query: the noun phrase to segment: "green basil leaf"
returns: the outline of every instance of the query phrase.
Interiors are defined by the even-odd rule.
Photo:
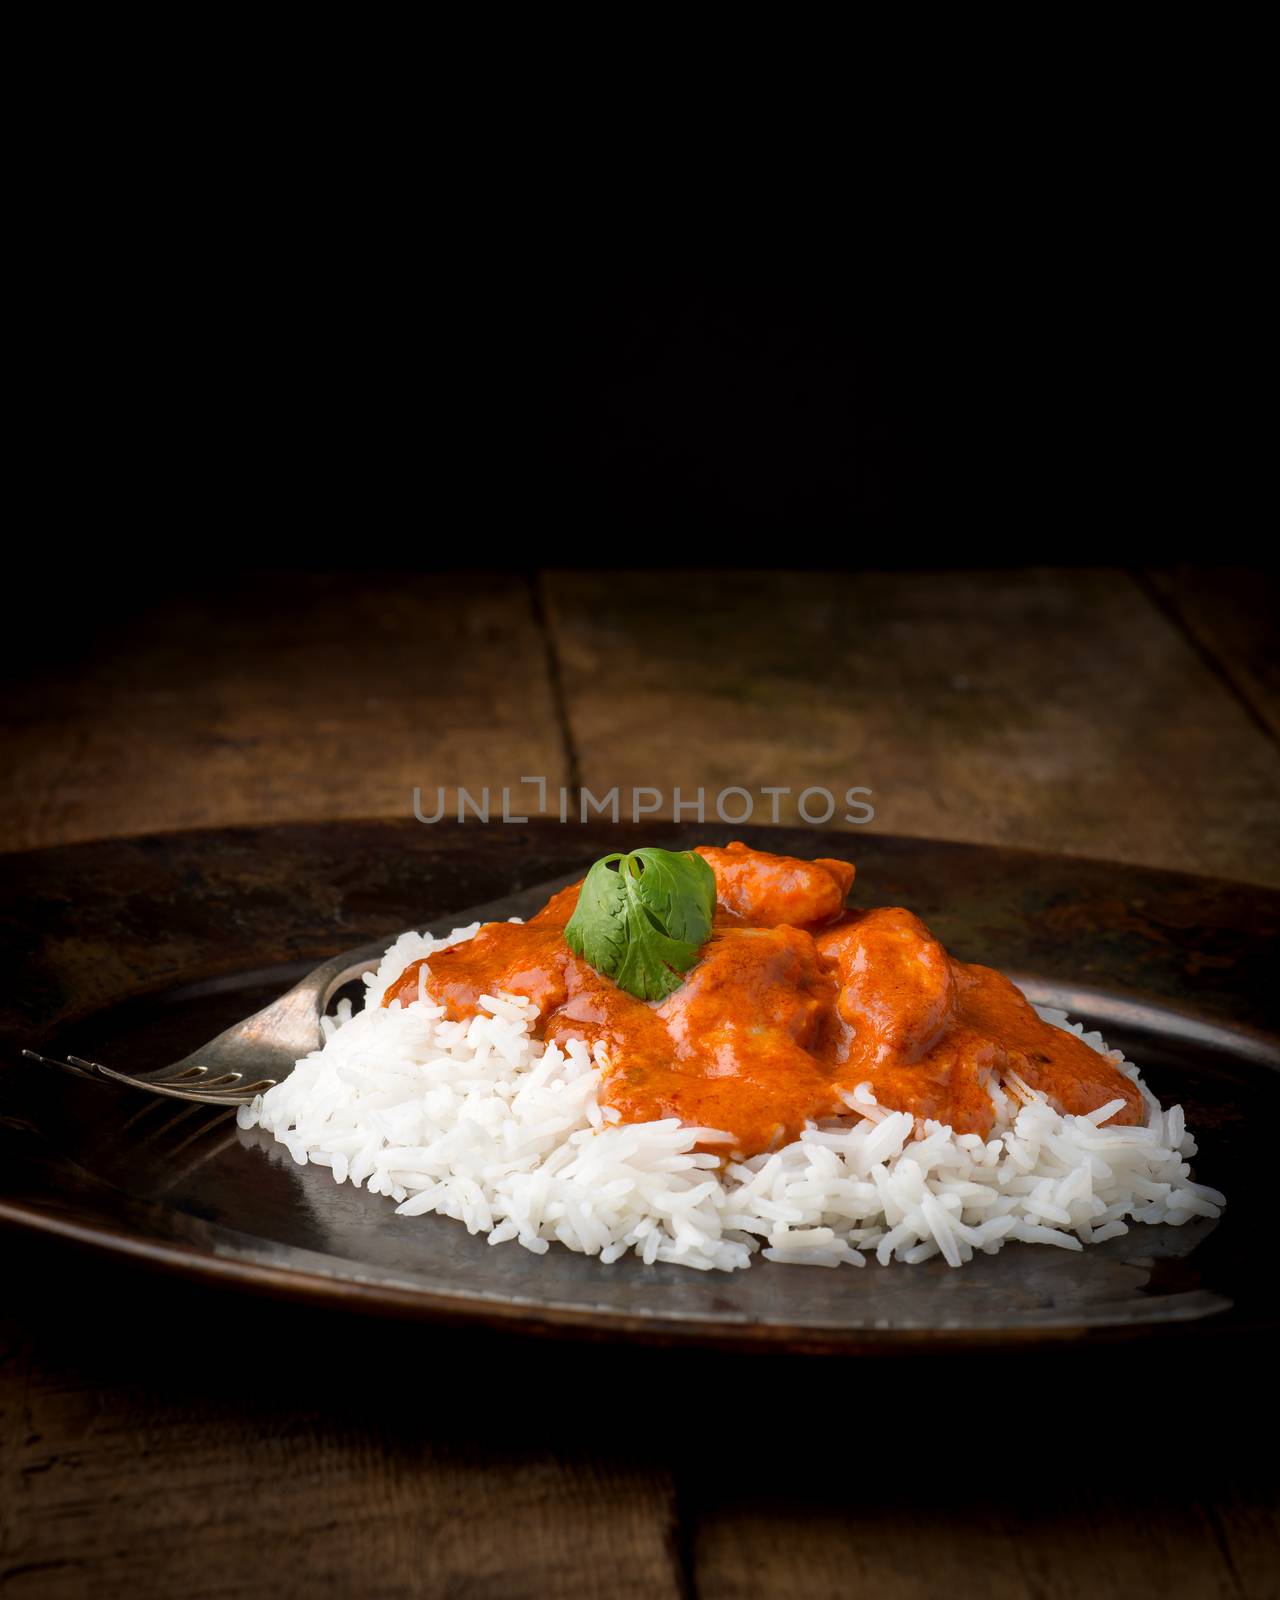
[[[694,965],[712,927],[715,904],[715,877],[707,861],[691,852],[671,852],[647,846],[625,855],[616,852],[596,862],[585,877],[577,907],[565,930],[565,940],[576,953],[635,997],[647,1001],[664,999],[681,985],[683,973]]]

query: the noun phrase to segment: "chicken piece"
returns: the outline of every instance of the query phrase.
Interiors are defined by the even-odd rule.
[[[1044,1094],[1055,1109],[1066,1114],[1086,1115],[1114,1098],[1125,1103],[1108,1121],[1110,1125],[1141,1125],[1146,1119],[1146,1109],[1139,1086],[1110,1059],[1094,1050],[1073,1032],[1044,1023],[1024,994],[1003,974],[981,965],[953,962],[962,1019],[998,1043],[999,1077],[1015,1072],[1031,1089]]]
[[[880,908],[816,936],[817,946],[824,958],[835,965],[840,985],[836,1008],[854,1031],[853,1058],[871,1068],[891,1060],[897,1063],[916,1061],[935,1043],[956,1014],[957,990],[950,957],[917,916],[901,908]]]
[[[798,1136],[808,1118],[834,1114],[840,1107],[827,1061],[834,1015],[835,980],[807,932],[784,926],[762,929],[737,926],[721,928],[683,986],[654,1009],[641,1008],[657,1030],[611,1041],[612,1066],[600,1096],[628,1122],[675,1115],[690,1125],[727,1130],[736,1136],[730,1151],[756,1153]]]
[[[918,1119],[932,1119],[948,1125],[958,1134],[975,1133],[987,1138],[995,1118],[995,1109],[987,1082],[998,1073],[1003,1054],[995,1041],[961,1024],[946,1027],[929,1050],[909,1064],[885,1064],[868,1074],[878,1104],[887,1109],[905,1109]],[[866,1069],[860,1067],[851,1077],[862,1077]],[[857,1083],[848,1081],[846,1087],[855,1088]]]
[[[697,1055],[709,1059],[766,1051],[783,1039],[806,1050],[819,1048],[824,1015],[830,1011],[833,983],[809,935],[788,926],[767,929],[727,928],[714,937],[682,986],[656,1008],[679,1056]]]
[[[718,904],[752,926],[763,927],[779,926],[808,927],[831,922],[843,912],[845,899],[855,877],[853,864],[829,858],[810,861],[757,851],[739,841],[722,848],[703,846],[696,850],[707,861],[715,874]]]

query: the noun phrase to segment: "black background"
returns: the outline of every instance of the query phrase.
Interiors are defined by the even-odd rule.
[[[479,263],[388,261],[384,282],[367,262],[292,273],[207,268],[131,284],[111,321],[87,315],[61,414],[68,425],[46,483],[46,509],[72,513],[87,536],[61,576],[64,602],[99,589],[188,586],[256,567],[643,565],[888,567],[1259,560],[1257,492],[1262,437],[1248,296],[1225,270],[1152,244],[1041,239],[1034,250],[975,252],[943,236],[893,267],[850,247],[767,273],[618,264],[618,252],[555,259],[517,246]],[[37,541],[16,560],[47,566],[49,551]]]

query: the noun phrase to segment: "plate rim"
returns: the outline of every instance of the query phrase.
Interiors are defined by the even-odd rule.
[[[1112,1322],[904,1328],[812,1327],[754,1321],[727,1324],[703,1318],[658,1319],[605,1309],[552,1306],[451,1295],[220,1255],[215,1250],[100,1225],[92,1219],[60,1217],[22,1200],[0,1195],[0,1225],[156,1271],[176,1274],[190,1281],[265,1295],[275,1299],[437,1325],[602,1342],[615,1339],[662,1348],[693,1347],[721,1350],[841,1355],[1011,1350],[1052,1345],[1072,1347],[1215,1334],[1225,1336],[1264,1331],[1270,1324],[1240,1316],[1231,1301],[1216,1311],[1159,1320],[1118,1319]]]

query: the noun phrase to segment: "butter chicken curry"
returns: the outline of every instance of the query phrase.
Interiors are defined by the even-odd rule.
[[[422,988],[454,1020],[475,1016],[480,996],[506,993],[526,998],[537,1007],[536,1033],[550,1043],[604,1043],[608,1062],[599,1098],[627,1123],[674,1117],[686,1125],[729,1133],[734,1154],[747,1157],[797,1138],[807,1120],[852,1114],[840,1096],[869,1081],[879,1105],[951,1125],[957,1133],[989,1134],[996,1113],[986,1083],[1015,1074],[1063,1113],[1086,1114],[1115,1099],[1124,1102],[1110,1122],[1140,1124],[1145,1117],[1138,1085],[1077,1037],[1043,1022],[1020,991],[996,970],[954,960],[913,913],[901,908],[846,909],[855,868],[842,860],[804,860],[765,853],[734,843],[697,850],[714,872],[716,899],[712,932],[678,989],[656,1003],[635,998],[572,951],[563,936],[583,885],[561,890],[526,924],[485,924],[472,940],[432,954]],[[420,961],[390,986],[383,1003],[418,999]]]

